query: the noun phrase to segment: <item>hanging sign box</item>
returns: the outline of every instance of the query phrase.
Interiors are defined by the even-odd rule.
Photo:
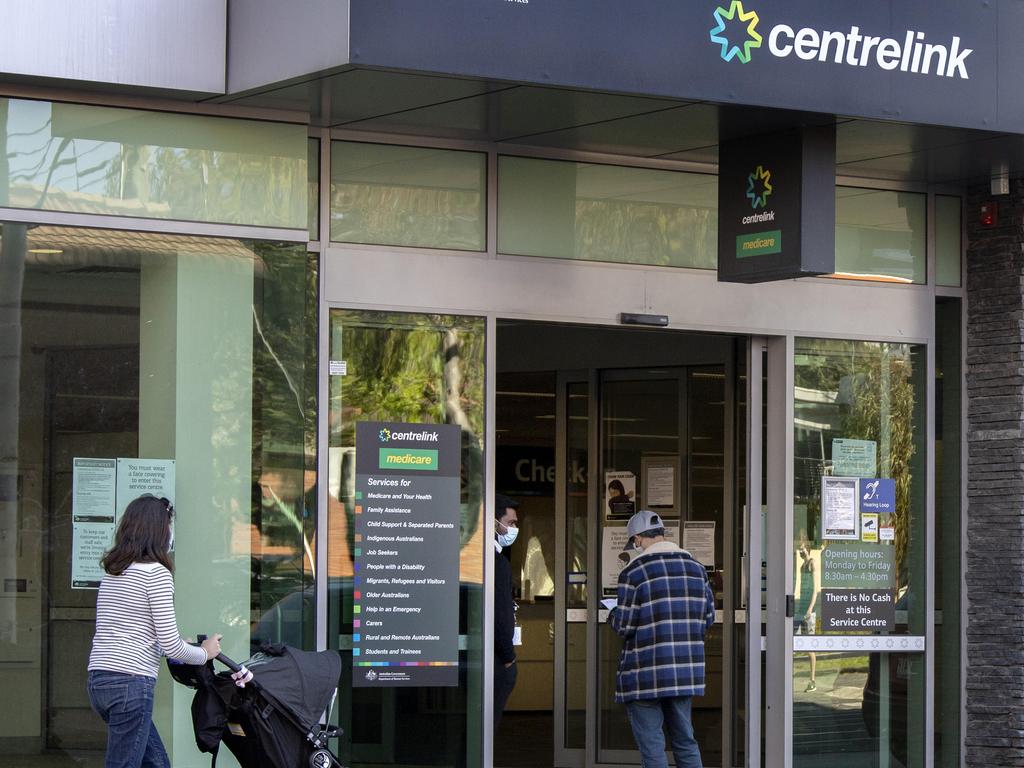
[[[777,133],[723,140],[720,146],[719,173],[718,280],[724,282],[759,283],[835,272],[835,126],[815,126],[790,129]]]

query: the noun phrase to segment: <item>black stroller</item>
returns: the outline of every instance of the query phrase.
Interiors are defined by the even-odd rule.
[[[236,687],[228,672],[215,673],[212,662],[199,666],[186,665],[168,660],[169,670],[175,681],[196,690],[191,709],[197,745],[200,751],[211,754],[214,767],[219,746],[223,741],[244,768],[341,768],[341,763],[327,747],[328,740],[338,735],[338,729],[327,726],[336,695],[342,660],[336,651],[306,652],[283,645],[265,645],[245,665],[253,674],[253,680],[243,688]],[[238,671],[241,666],[222,654],[216,658],[231,671]]]

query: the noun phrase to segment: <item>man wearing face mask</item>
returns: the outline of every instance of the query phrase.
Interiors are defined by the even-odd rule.
[[[494,608],[495,626],[494,630],[495,656],[493,692],[494,696],[494,728],[496,731],[505,705],[515,685],[517,673],[514,639],[516,625],[510,560],[503,552],[504,548],[510,547],[518,535],[518,502],[502,494],[495,494],[495,512],[496,518],[495,531]]]
[[[615,702],[625,704],[643,768],[667,768],[663,725],[667,725],[677,768],[701,768],[702,761],[691,723],[691,697],[703,695],[705,687],[704,638],[715,619],[714,600],[704,567],[684,550],[665,538],[664,522],[651,510],[640,510],[627,523],[628,544],[640,553],[618,574],[617,603],[608,616],[612,626],[624,640],[616,680]]]

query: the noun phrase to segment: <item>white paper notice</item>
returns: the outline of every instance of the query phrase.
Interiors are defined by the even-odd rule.
[[[605,598],[600,601],[603,608],[610,611],[616,607],[617,603],[617,598]]]
[[[155,459],[117,458],[116,506],[118,519],[128,504],[136,498],[147,493],[159,497],[164,497],[174,503],[175,495],[175,460]]]
[[[617,586],[619,572],[638,554],[631,549],[627,550],[623,549],[628,539],[625,526],[620,527],[604,527],[602,534],[602,585],[605,594],[614,594]]]
[[[822,497],[823,540],[856,540],[860,537],[858,513],[858,490],[859,482],[858,478],[822,476]]]
[[[613,595],[616,591],[620,571],[641,553],[631,548],[624,549],[628,539],[626,526],[604,527],[602,534],[602,581],[603,595]],[[678,542],[679,527],[665,527],[666,539]]]
[[[71,573],[72,589],[97,589],[104,573],[99,561],[112,544],[115,527],[115,488],[116,464],[114,459],[73,458],[72,496],[72,552]]]
[[[690,553],[696,561],[709,568],[715,568],[715,521],[686,521],[683,525],[683,539],[682,548]]]
[[[654,507],[672,507],[675,503],[675,490],[674,486],[675,472],[674,468],[670,466],[651,466],[647,468],[646,487],[646,500],[648,505]]]

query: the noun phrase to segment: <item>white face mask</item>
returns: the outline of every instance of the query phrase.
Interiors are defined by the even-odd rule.
[[[170,527],[170,532],[168,544],[167,549],[168,552],[174,552],[174,528],[172,524]]]
[[[517,538],[518,532],[518,528],[514,526],[506,526],[506,533],[502,534],[497,534],[497,541],[500,546],[505,547],[511,546]]]

